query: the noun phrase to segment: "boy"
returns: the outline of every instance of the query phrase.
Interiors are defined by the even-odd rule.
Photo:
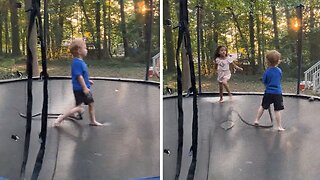
[[[282,127],[281,120],[281,115],[280,111],[284,109],[282,94],[282,89],[281,85],[282,73],[281,69],[277,67],[280,62],[281,55],[278,51],[274,50],[272,50],[267,52],[266,56],[268,67],[264,73],[263,75],[263,79],[262,79],[265,86],[265,90],[261,106],[259,107],[256,118],[254,122],[255,126],[259,126],[259,121],[264,111],[265,110],[269,108],[272,103],[274,104],[274,108],[275,116],[277,124],[277,129],[278,131],[282,131],[286,130]]]
[[[83,59],[87,54],[87,50],[86,43],[80,38],[75,38],[71,43],[69,48],[71,53],[73,57],[71,68],[73,91],[75,97],[76,103],[76,107],[74,107],[67,112],[57,118],[55,122],[55,126],[59,126],[64,119],[69,116],[77,112],[80,113],[85,110],[81,107],[82,103],[89,106],[89,111],[90,121],[89,125],[94,126],[101,126],[102,124],[96,121],[95,114],[94,105],[94,101],[91,93],[90,88],[93,84],[93,81],[89,80],[89,75],[87,66]]]

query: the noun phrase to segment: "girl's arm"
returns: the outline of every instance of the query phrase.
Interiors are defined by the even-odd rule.
[[[238,66],[233,62],[232,63],[232,64],[234,67],[235,68],[238,70],[244,71],[242,70],[244,69]]]
[[[216,61],[217,61],[215,58],[211,61],[214,63],[214,67],[215,73],[217,71],[218,65]]]

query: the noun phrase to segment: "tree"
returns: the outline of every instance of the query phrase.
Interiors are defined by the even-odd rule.
[[[277,50],[281,49],[280,48],[279,45],[279,41],[278,28],[276,8],[276,4],[275,0],[270,0],[271,7],[272,11],[272,19],[273,23],[274,37],[274,45]]]
[[[4,11],[4,21],[5,25],[4,23],[5,37],[5,52],[7,55],[10,51],[9,46],[10,46],[9,35],[9,31],[8,16],[8,11],[6,8]]]
[[[32,60],[32,65],[33,73],[32,71],[33,76],[38,76],[40,75],[38,67],[38,57],[37,40],[37,29],[35,21],[34,24],[32,26],[31,35],[30,33],[29,40],[29,45],[33,59]],[[26,0],[25,2],[26,6],[26,10],[30,9],[32,6],[32,0]],[[30,23],[30,18],[31,12],[28,12],[28,23]]]
[[[227,7],[227,8],[230,12],[232,16],[232,18],[237,28],[240,35],[240,37],[244,46],[245,49],[248,57],[250,56],[250,54],[248,44],[244,35],[242,31],[241,30],[240,23],[234,11],[231,7]]]
[[[100,4],[100,0],[96,0],[96,30],[97,40],[96,44],[97,50],[98,51],[97,54],[97,58],[100,59],[101,59],[101,34],[100,29],[101,25],[100,16],[101,5]]]
[[[107,23],[107,21],[106,2],[103,2],[103,56],[105,59],[109,59],[111,58],[110,43],[111,39],[109,34],[110,30],[110,26],[109,28],[107,28],[110,23],[110,3],[109,5],[108,17],[109,23]],[[110,2],[110,0],[108,1]]]
[[[95,42],[95,35],[92,23],[89,18],[86,8],[84,1],[85,0],[79,0],[79,3],[81,8],[83,12],[83,14],[87,23],[87,26],[93,39],[93,42]]]
[[[12,36],[11,36],[13,44],[12,42],[12,55],[17,56],[19,56],[21,54],[20,47],[20,35],[19,30],[18,15],[17,8],[18,10],[17,1],[15,0],[10,0],[10,1],[11,23]]]
[[[171,21],[170,6],[169,1],[167,0],[163,0],[163,18],[165,22],[163,22],[164,24],[165,42],[166,52],[166,56],[167,68],[168,72],[174,72],[175,70],[175,64],[173,40],[172,32],[172,28],[171,24],[167,24],[170,23],[165,21]]]
[[[2,19],[3,16],[2,9],[0,9],[0,56],[3,52],[3,41],[2,43],[3,39],[2,41],[3,27],[3,17]]]
[[[309,41],[310,61],[312,65],[318,61],[319,61],[320,55],[320,53],[319,48],[320,50],[319,42],[320,38],[319,37],[320,33],[319,28],[316,27],[315,22],[315,4],[314,0],[310,0],[310,12],[309,25],[310,33],[308,37]]]
[[[89,49],[88,58],[96,57],[92,55],[102,56],[107,59],[111,59],[111,52],[118,52],[119,45],[124,47],[126,56],[130,59],[134,59],[127,54],[131,54],[131,47],[134,48],[141,57],[145,57],[147,48],[145,44],[146,40],[146,29],[147,25],[145,19],[146,16],[140,12],[142,22],[138,25],[133,8],[133,1],[129,1],[95,0],[55,0],[57,1],[48,0],[47,6],[49,11],[48,16],[43,16],[45,22],[49,22],[45,28],[47,33],[46,38],[46,45],[48,54],[47,58],[54,59],[69,58],[68,45],[72,38],[81,36],[86,38],[88,43],[95,45],[90,48],[97,48],[94,50]],[[18,0],[0,0],[0,51],[9,55],[17,55],[22,52],[25,52],[26,42],[26,34],[28,15],[24,11],[20,11],[16,7]],[[159,46],[160,37],[159,30],[160,10],[158,9],[159,1],[155,0],[155,4],[150,7],[155,13],[147,23],[151,22],[155,26],[150,26],[151,38],[151,55],[155,51],[159,51]],[[26,7],[28,11],[32,0],[25,0]],[[40,6],[43,15],[44,6]],[[143,58],[139,58],[142,62],[146,60]],[[115,57],[122,54],[117,53]],[[104,50],[102,52],[102,45]],[[139,1],[144,2],[145,0]]]
[[[143,14],[143,10],[141,10],[145,7],[143,7],[145,4],[143,0],[133,0],[134,4],[135,24],[136,23],[137,25],[137,29],[136,27],[135,33],[137,33],[137,35],[141,35],[144,34],[144,30],[145,18]],[[139,51],[140,50],[145,49],[145,44],[144,39],[138,39],[137,41]]]
[[[122,36],[123,44],[125,56],[128,57],[129,55],[129,50],[127,34],[126,23],[124,9],[124,2],[123,0],[119,0],[120,7],[121,21],[120,30],[121,28]]]
[[[249,26],[250,42],[250,55],[249,57],[250,63],[252,70],[253,74],[257,73],[256,72],[255,63],[255,42],[254,37],[255,39],[254,32],[254,10],[255,0],[251,0],[250,3],[249,20]]]

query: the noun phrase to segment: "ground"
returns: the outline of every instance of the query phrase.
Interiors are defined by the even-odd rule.
[[[229,82],[230,90],[233,92],[263,92],[264,90],[264,86],[262,82],[261,81],[261,75],[251,75],[239,74],[235,73],[237,74],[232,74],[232,76]],[[210,76],[205,76],[201,77],[201,88],[202,92],[218,92],[218,84],[216,78],[216,76],[212,75]],[[282,80],[282,84],[283,92],[286,93],[297,93],[297,82],[296,78],[290,77],[284,77]],[[170,74],[166,73],[168,74],[164,74],[164,83],[163,88],[169,87],[173,89],[173,91],[176,91],[177,87],[176,78],[174,75]],[[300,94],[313,95],[318,95],[320,94],[316,94],[311,90],[303,90],[305,91],[300,91]],[[196,77],[197,82],[196,82],[197,89],[198,87],[198,77]],[[164,92],[166,92],[165,89]]]
[[[145,79],[145,74],[146,68],[145,63],[139,63],[133,62],[129,59],[115,59],[111,61],[101,60],[85,60],[88,65],[89,71],[91,77],[109,77],[124,78],[141,79]],[[8,79],[17,77],[17,71],[22,72],[25,77],[26,67],[26,60],[23,58],[0,58],[0,79]],[[71,60],[51,60],[47,62],[47,68],[49,76],[70,76],[70,66]],[[153,76],[148,79],[154,81],[159,81],[159,79]],[[41,72],[41,64],[39,64],[39,68]]]

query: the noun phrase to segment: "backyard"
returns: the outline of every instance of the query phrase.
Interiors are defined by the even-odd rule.
[[[263,75],[248,75],[237,73],[232,75],[231,79],[228,81],[230,88],[231,92],[263,92],[264,90],[264,86],[262,82],[261,81],[261,76]],[[211,76],[207,76],[201,77],[201,91],[204,92],[217,92],[219,91],[218,84],[216,79],[216,75],[209,75]],[[283,93],[296,93],[297,89],[297,82],[296,78],[288,77],[283,77],[282,82]],[[165,89],[164,88],[164,93],[166,93],[166,87],[171,88],[175,93],[177,88],[176,76],[173,74],[164,73],[164,82],[163,86]],[[316,94],[311,90],[303,90],[305,91],[300,91],[300,94],[313,95],[318,95],[320,94]],[[198,89],[198,77],[196,77],[196,86]]]
[[[118,58],[120,59],[114,59],[110,61],[98,60],[86,60],[87,66],[88,64],[89,72],[91,77],[111,77],[120,78],[141,79],[145,79],[145,73],[146,65],[143,63],[132,62],[130,59]],[[25,78],[26,76],[26,61],[24,57],[18,58],[6,58],[0,57],[0,79],[9,79],[18,77],[17,72],[18,71],[22,73]],[[47,61],[47,67],[49,76],[70,76],[70,69],[71,59],[67,60],[53,60]],[[159,79],[154,76],[149,78],[149,80],[154,81],[159,81]],[[41,72],[41,64],[39,64],[39,68]]]

